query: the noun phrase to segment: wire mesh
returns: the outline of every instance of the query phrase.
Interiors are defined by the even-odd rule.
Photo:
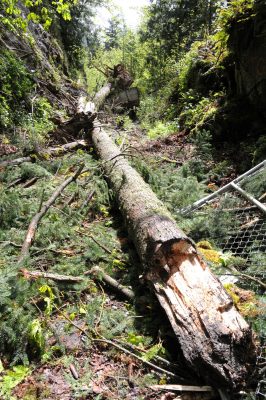
[[[229,185],[223,193],[219,192],[209,200],[197,202],[185,211],[185,218],[193,222],[196,228],[192,231],[191,236],[196,241],[208,240],[220,253],[223,260],[223,268],[214,270],[223,283],[237,283],[237,286],[247,290],[251,290],[255,293],[259,303],[260,313],[250,320],[258,337],[259,346],[256,369],[251,380],[253,380],[252,390],[239,396],[240,400],[266,399],[266,300],[265,295],[266,279],[266,214],[249,200]],[[238,181],[237,185],[253,196],[263,204],[266,200],[266,163],[260,169]],[[226,265],[226,259],[231,259],[231,265]]]

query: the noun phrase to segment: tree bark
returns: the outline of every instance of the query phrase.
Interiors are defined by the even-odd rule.
[[[107,83],[103,88],[101,88],[99,92],[97,92],[94,98],[94,103],[97,110],[100,109],[106,98],[107,98],[111,91],[112,85],[111,83]]]
[[[111,186],[116,195],[118,204],[145,270],[144,275],[151,285],[160,303],[168,317],[187,363],[191,367],[210,384],[218,388],[224,388],[237,389],[244,386],[248,374],[255,357],[255,350],[251,329],[235,308],[231,299],[218,279],[211,272],[197,251],[193,241],[186,236],[177,226],[170,214],[149,187],[121,154],[119,149],[113,142],[107,133],[95,124],[92,134],[92,140],[99,157],[104,161],[103,165]]]

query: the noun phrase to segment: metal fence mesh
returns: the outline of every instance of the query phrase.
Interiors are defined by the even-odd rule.
[[[249,393],[244,393],[239,397],[241,400],[266,399],[266,300],[265,296],[266,274],[266,213],[241,193],[228,185],[228,189],[221,193],[214,194],[211,200],[197,202],[189,208],[183,211],[185,218],[198,222],[198,228],[191,237],[197,242],[201,240],[208,240],[214,247],[220,251],[223,257],[229,256],[235,263],[228,269],[214,271],[223,282],[234,282],[241,288],[254,291],[259,302],[261,310],[259,314],[250,321],[253,325],[260,343],[256,369],[254,376],[253,386]],[[247,176],[237,181],[237,185],[265,205],[266,199],[266,165],[265,161],[261,168]]]

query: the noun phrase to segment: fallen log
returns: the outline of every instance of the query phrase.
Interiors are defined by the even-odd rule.
[[[54,203],[58,197],[67,186],[72,182],[76,180],[81,173],[83,169],[84,165],[82,164],[74,174],[63,182],[54,192],[51,196],[47,201],[47,202],[42,205],[39,211],[32,219],[29,225],[24,241],[22,245],[20,256],[18,260],[19,267],[24,261],[28,255],[30,247],[34,240],[38,224],[43,217],[47,212],[48,210]]]
[[[68,120],[62,121],[61,118],[54,118],[53,121],[57,126],[53,133],[56,137],[71,138],[76,135],[83,129],[87,129],[92,126],[94,118],[96,118],[95,107],[94,103],[87,101],[86,96],[81,96],[78,100],[75,114],[70,118]]]
[[[84,140],[78,140],[76,141],[64,144],[54,147],[50,147],[43,151],[39,151],[36,155],[40,158],[45,158],[55,156],[59,156],[69,151],[71,151],[75,149],[87,147],[88,145],[86,141]]]
[[[105,99],[107,98],[111,91],[112,85],[112,83],[108,83],[98,92],[97,93],[94,98],[94,102],[95,106],[96,109],[100,109]]]
[[[21,164],[25,162],[35,162],[37,157],[38,158],[42,158],[46,159],[50,157],[57,156],[59,156],[69,151],[71,151],[78,148],[87,147],[88,145],[86,141],[84,140],[78,140],[76,141],[64,144],[54,147],[50,147],[45,150],[41,150],[26,157],[23,157],[11,160],[6,160],[2,162],[0,162],[0,168],[2,167],[13,166]]]
[[[3,168],[9,166],[18,165],[25,162],[31,162],[33,161],[32,157],[28,156],[29,157],[21,157],[16,159],[10,160],[6,160],[1,162],[0,164],[0,168]]]
[[[218,279],[211,272],[197,251],[193,241],[186,236],[177,226],[173,219],[162,203],[138,174],[129,164],[106,132],[96,125],[91,134],[94,146],[99,156],[103,162],[103,166],[111,187],[116,195],[118,204],[143,265],[145,269],[144,276],[151,285],[172,326],[187,364],[192,368],[211,385],[217,388],[227,388],[233,390],[244,386],[247,377],[255,358],[255,348],[251,329],[235,308],[231,299]]]

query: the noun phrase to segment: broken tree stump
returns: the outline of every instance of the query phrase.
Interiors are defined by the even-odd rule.
[[[118,204],[145,270],[145,277],[153,289],[172,326],[187,364],[211,385],[217,388],[226,388],[233,390],[243,387],[255,358],[255,349],[252,332],[249,326],[233,305],[233,301],[226,292],[221,283],[212,273],[197,251],[193,242],[177,227],[176,223],[167,210],[137,172],[131,167],[107,133],[95,125],[92,134],[92,140],[95,148],[103,164],[106,175],[117,199]]]

